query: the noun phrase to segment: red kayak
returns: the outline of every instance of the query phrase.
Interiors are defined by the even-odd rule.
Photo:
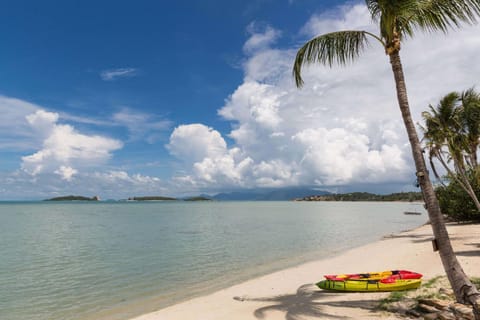
[[[382,280],[383,283],[393,282],[398,279],[418,279],[422,278],[422,274],[406,270],[387,270],[389,271],[365,273],[351,274],[327,275],[323,276],[328,280],[342,281],[351,280]]]

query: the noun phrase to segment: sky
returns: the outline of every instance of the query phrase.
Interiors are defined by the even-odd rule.
[[[71,194],[117,199],[147,195],[182,196],[249,189],[306,186],[333,192],[368,191],[382,193],[414,190],[415,172],[410,149],[397,103],[389,60],[380,46],[372,41],[356,63],[342,67],[309,66],[303,70],[305,85],[301,90],[295,87],[291,71],[296,52],[306,40],[324,33],[349,29],[376,31],[363,2],[296,0],[267,0],[89,1],[18,1],[1,1],[0,22],[0,200],[32,200]],[[479,84],[480,26],[463,26],[448,33],[424,34],[420,32],[403,43],[401,53],[412,114],[416,123],[421,123],[421,113],[451,91],[462,91]]]

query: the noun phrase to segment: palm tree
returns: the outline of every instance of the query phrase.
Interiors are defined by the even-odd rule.
[[[443,97],[437,107],[429,106],[430,111],[423,112],[422,115],[425,121],[425,127],[422,128],[429,152],[430,163],[433,171],[438,180],[442,181],[437,172],[432,157],[438,159],[448,173],[450,178],[455,179],[462,189],[464,189],[473,201],[479,212],[480,210],[480,203],[469,180],[469,174],[477,172],[477,158],[476,154],[478,147],[480,119],[480,104],[478,104],[478,96],[471,88],[461,94],[452,92]],[[453,172],[448,164],[449,160],[453,161],[455,172]],[[444,153],[448,158],[444,160]],[[448,151],[443,150],[445,145]]]
[[[425,122],[425,126],[421,128],[424,134],[424,138],[423,139],[429,152],[428,151],[430,166],[435,176],[440,183],[445,186],[441,177],[438,173],[433,158],[438,159],[445,169],[450,173],[451,173],[450,167],[448,166],[447,161],[444,157],[445,153],[444,148],[445,143],[452,127],[456,127],[456,111],[454,108],[454,102],[459,99],[457,93],[450,93],[442,99],[436,109],[431,104],[429,107],[430,111],[421,112]]]
[[[466,151],[468,155],[467,162],[473,168],[478,168],[477,152],[480,142],[480,94],[474,91],[474,87],[462,92],[460,97],[462,108],[461,119],[464,130],[467,136],[466,139],[467,146]]]
[[[362,30],[348,30],[329,33],[318,36],[307,42],[298,50],[294,64],[293,73],[297,87],[301,87],[303,83],[301,72],[303,66],[314,63],[319,63],[330,66],[337,64],[344,65],[355,60],[366,46],[369,38],[374,39],[380,44],[389,57],[395,81],[398,102],[411,147],[416,170],[416,176],[424,197],[436,244],[439,250],[442,263],[457,300],[462,303],[469,303],[473,305],[476,319],[480,319],[480,294],[465,274],[454,253],[439,205],[425,163],[421,146],[410,111],[404,75],[400,57],[401,43],[407,37],[413,37],[416,30],[429,31],[439,30],[445,32],[452,27],[458,27],[462,22],[471,24],[475,23],[480,12],[480,0],[366,0],[366,4],[374,22],[378,24],[379,30],[378,35]]]

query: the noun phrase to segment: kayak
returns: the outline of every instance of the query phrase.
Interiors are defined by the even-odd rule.
[[[376,280],[389,278],[390,279],[418,279],[422,278],[422,274],[406,270],[388,270],[386,271],[378,272],[374,272],[354,274],[327,275],[323,276],[328,280],[335,280],[339,281],[348,280]]]
[[[323,280],[315,284],[322,289],[339,291],[362,292],[394,291],[401,291],[414,289],[418,288],[421,284],[422,279],[402,279],[386,278],[388,279],[364,280],[344,280]]]

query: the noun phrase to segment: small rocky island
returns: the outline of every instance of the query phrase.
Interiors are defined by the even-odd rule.
[[[44,200],[45,201],[98,201],[101,199],[97,196],[94,196],[90,198],[89,197],[70,195],[66,196],[56,197],[53,198]]]

